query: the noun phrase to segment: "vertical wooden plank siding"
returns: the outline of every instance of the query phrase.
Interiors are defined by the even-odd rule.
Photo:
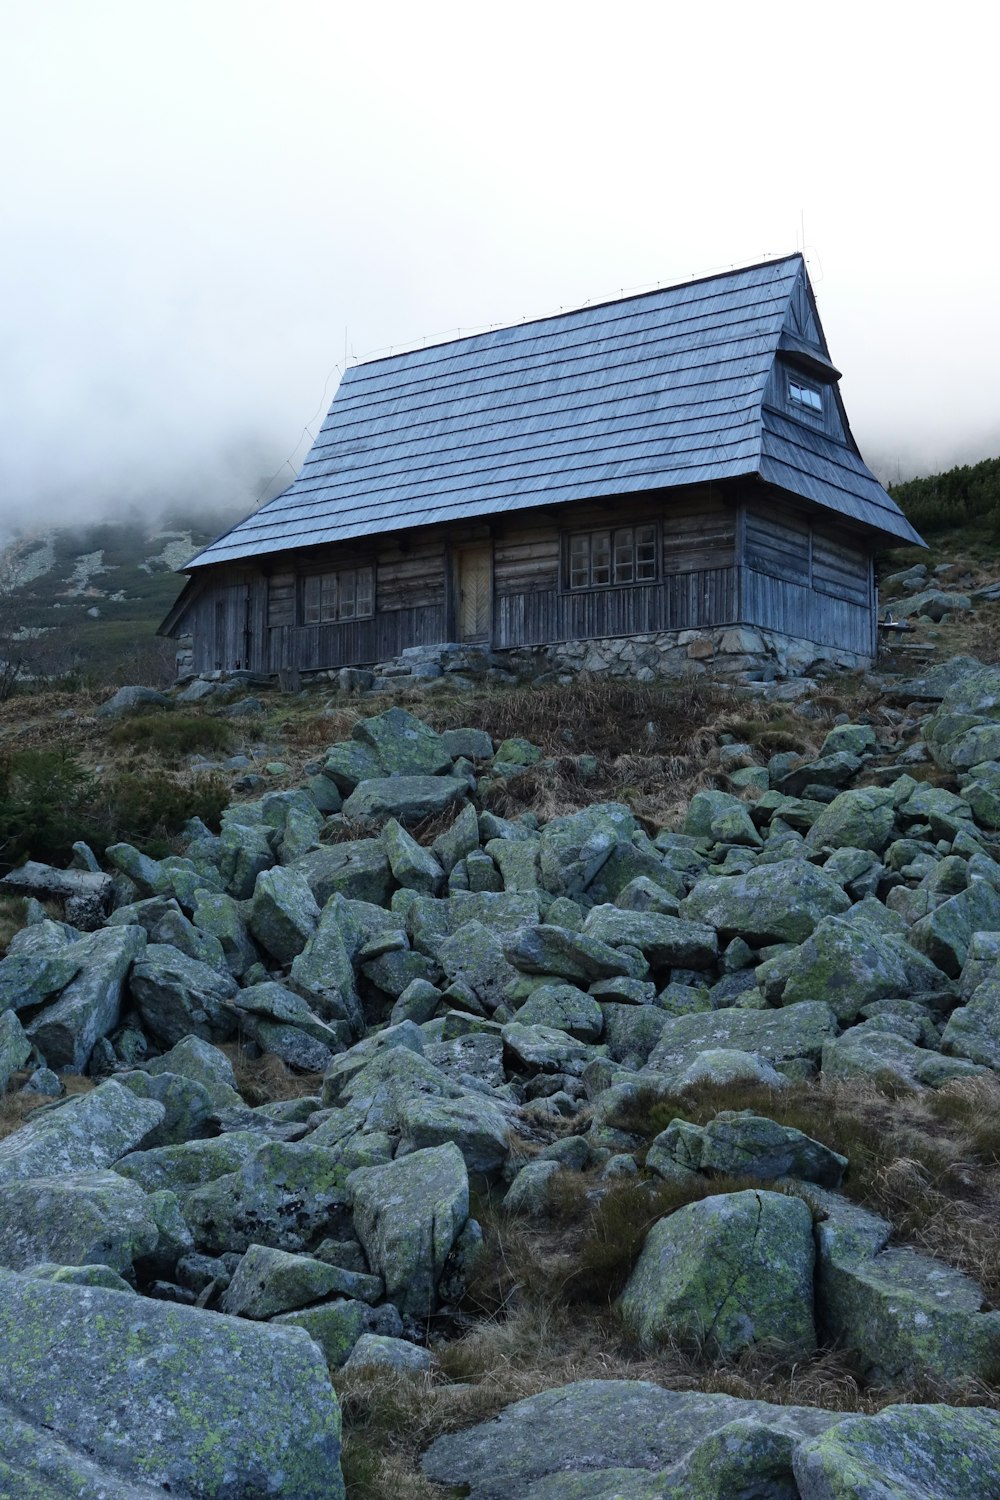
[[[184,623],[193,635],[195,671],[245,667],[273,674],[288,669],[317,670],[387,661],[410,646],[433,646],[455,637],[457,585],[462,549],[487,547],[492,560],[492,604],[488,614],[490,643],[499,648],[537,646],[569,640],[636,635],[741,623],[868,655],[874,650],[875,625],[872,559],[863,539],[745,491],[727,497],[709,487],[674,494],[630,497],[613,505],[595,502],[460,523],[428,532],[366,540],[363,547],[346,544],[279,558],[258,571],[224,567],[192,602]],[[567,550],[573,532],[609,530],[652,522],[659,528],[658,576],[655,581],[571,591]],[[367,618],[306,626],[299,624],[299,576],[310,568],[372,565],[375,573],[374,613]]]

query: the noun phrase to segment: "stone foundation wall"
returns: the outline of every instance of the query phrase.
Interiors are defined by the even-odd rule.
[[[747,626],[728,626],[569,642],[503,651],[461,643],[407,648],[396,658],[367,668],[345,667],[301,674],[301,682],[337,682],[345,689],[359,691],[384,688],[399,680],[468,679],[513,682],[527,678],[560,680],[583,672],[646,682],[683,675],[705,675],[741,685],[764,684],[805,677],[817,668],[862,669],[871,665],[870,657]],[[255,674],[212,673],[215,678],[242,676],[248,679]]]

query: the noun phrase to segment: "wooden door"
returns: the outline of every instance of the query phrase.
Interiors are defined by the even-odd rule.
[[[460,550],[458,557],[458,632],[460,641],[489,641],[491,633],[491,584],[492,564],[491,545],[485,544]]]

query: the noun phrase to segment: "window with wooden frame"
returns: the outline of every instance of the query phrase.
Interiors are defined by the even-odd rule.
[[[658,576],[658,536],[656,524],[646,524],[571,534],[568,539],[566,577],[569,590],[577,590],[655,582]]]
[[[370,566],[305,575],[301,580],[301,618],[304,625],[351,620],[373,616],[374,610],[374,569]]]
[[[791,373],[788,377],[788,397],[791,404],[795,407],[806,412],[813,417],[822,418],[824,411],[823,393],[821,388]]]

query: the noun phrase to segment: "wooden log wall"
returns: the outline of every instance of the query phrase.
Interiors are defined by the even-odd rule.
[[[634,497],[611,505],[588,503],[515,514],[314,551],[267,561],[262,567],[219,569],[192,601],[183,624],[194,636],[194,669],[312,670],[387,661],[409,646],[434,645],[455,637],[455,559],[461,545],[489,540],[493,554],[492,645],[503,648],[743,623],[862,653],[873,650],[874,615],[871,559],[862,541],[757,497],[740,506],[737,493],[707,488]],[[660,528],[659,578],[654,582],[569,591],[566,552],[569,534],[653,522]],[[339,565],[375,569],[375,612],[371,618],[302,626],[299,594],[304,574]]]

